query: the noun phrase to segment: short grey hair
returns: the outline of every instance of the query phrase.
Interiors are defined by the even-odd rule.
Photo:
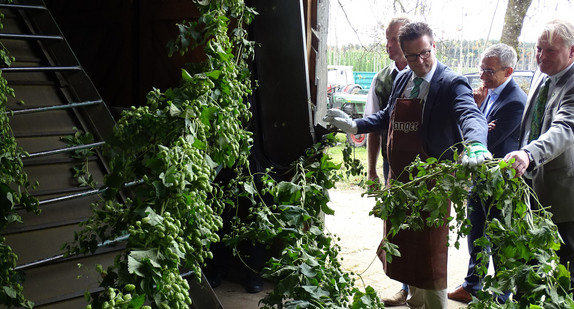
[[[574,25],[568,21],[564,20],[556,19],[547,23],[544,28],[542,34],[543,35],[545,34],[548,40],[551,41],[553,40],[553,36],[555,35],[559,37],[564,41],[565,47],[569,47],[574,46]]]
[[[498,58],[502,67],[508,68],[509,67],[514,68],[517,62],[517,54],[514,48],[506,44],[502,43],[498,43],[490,46],[482,53],[482,59],[489,58]]]
[[[398,16],[393,18],[388,22],[387,29],[392,27],[397,24],[405,25],[406,24],[412,21],[406,16]]]

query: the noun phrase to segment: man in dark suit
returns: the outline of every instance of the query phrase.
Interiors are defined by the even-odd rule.
[[[480,77],[482,81],[482,86],[475,90],[475,99],[479,105],[489,124],[488,139],[487,147],[495,158],[502,158],[505,154],[518,149],[521,120],[527,98],[526,94],[512,78],[513,68],[517,61],[517,54],[512,47],[502,43],[490,46],[482,55],[480,70]],[[471,230],[467,238],[470,257],[467,272],[464,283],[448,294],[449,299],[469,303],[476,292],[482,289],[482,277],[477,274],[477,255],[482,250],[480,246],[475,246],[474,242],[484,235],[484,229],[486,221],[499,216],[499,210],[495,207],[491,207],[488,202],[482,203],[475,192],[471,191],[469,197],[467,214],[472,226]],[[507,293],[498,297],[499,302],[505,302],[508,297]],[[488,268],[488,264],[484,266]]]
[[[555,20],[546,24],[537,41],[536,50],[536,58],[541,74],[535,74],[523,116],[520,133],[520,150],[508,153],[505,157],[506,162],[515,159],[512,167],[516,169],[517,176],[523,175],[532,180],[532,186],[543,206],[549,206],[553,221],[557,226],[564,243],[558,252],[561,264],[570,266],[571,281],[574,285],[574,143],[574,26],[571,22],[563,20]]]
[[[405,24],[399,31],[399,39],[403,53],[409,64],[409,69],[401,71],[394,82],[389,105],[384,110],[365,118],[353,120],[341,110],[329,110],[324,120],[334,125],[345,132],[360,133],[379,131],[383,128],[389,129],[387,146],[391,177],[403,182],[409,180],[401,171],[419,155],[423,159],[430,156],[442,159],[453,159],[453,152],[449,148],[454,145],[462,149],[462,141],[470,145],[463,156],[463,163],[473,165],[479,164],[492,157],[486,148],[487,134],[487,122],[474,101],[472,91],[466,79],[436,60],[436,47],[430,27],[421,21]],[[383,262],[386,273],[391,278],[408,284],[410,293],[407,303],[411,308],[447,308],[446,277],[448,249],[447,244],[448,226],[427,228],[420,231],[402,230],[390,240],[400,247],[401,256],[393,258],[392,263]]]

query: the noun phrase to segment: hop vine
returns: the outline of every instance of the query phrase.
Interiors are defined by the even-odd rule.
[[[243,27],[253,18],[254,12],[241,1],[196,1],[201,17],[196,21],[179,23],[180,35],[169,46],[171,52],[185,53],[191,50],[203,49],[206,61],[181,69],[181,86],[163,91],[154,89],[148,93],[146,106],[135,107],[123,113],[103,151],[109,159],[110,173],[104,178],[105,191],[103,202],[92,204],[93,214],[82,226],[82,230],[75,235],[76,241],[65,246],[68,255],[94,252],[103,242],[125,238],[125,251],[107,269],[101,268],[103,293],[88,296],[92,308],[138,308],[147,302],[154,308],[187,308],[191,303],[188,280],[200,280],[201,268],[213,255],[210,250],[211,244],[219,241],[218,231],[222,226],[222,189],[213,182],[220,168],[232,168],[246,164],[251,144],[251,133],[242,128],[251,116],[246,98],[251,94],[250,74],[246,63],[253,51]],[[129,190],[125,190],[128,183],[136,183]]]
[[[470,223],[466,216],[466,201],[469,189],[475,190],[483,202],[491,209],[497,208],[501,214],[498,218],[487,220],[485,224],[485,235],[475,242],[484,249],[479,255],[478,274],[486,275],[483,290],[478,293],[478,298],[470,303],[469,308],[570,308],[574,306],[570,284],[570,274],[567,268],[561,264],[556,252],[559,248],[561,240],[556,226],[551,219],[551,214],[538,201],[535,194],[522,178],[516,178],[514,169],[505,161],[490,160],[478,167],[468,167],[448,160],[440,161],[431,157],[424,162],[418,158],[403,171],[409,174],[409,181],[405,183],[391,180],[391,185],[384,190],[372,191],[368,195],[375,197],[377,202],[370,214],[388,221],[389,228],[385,243],[382,247],[388,260],[400,253],[400,248],[387,239],[404,229],[419,230],[426,226],[442,226],[451,200],[455,215],[447,218],[450,229],[456,232],[457,237],[454,243],[457,248],[459,239],[469,233]],[[503,291],[511,291],[514,296],[504,304],[498,304],[493,296],[503,294]],[[492,256],[498,260],[496,275],[487,274],[487,263]],[[498,248],[492,252],[486,248]],[[530,205],[533,200],[537,205]]]

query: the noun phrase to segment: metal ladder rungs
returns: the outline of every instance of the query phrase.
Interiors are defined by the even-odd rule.
[[[53,67],[11,67],[1,68],[1,71],[7,73],[31,72],[46,72],[69,71],[80,71],[82,70],[80,66],[55,66]]]
[[[64,254],[62,254],[50,257],[40,260],[32,262],[17,266],[13,269],[16,271],[23,270],[31,268],[45,264],[53,262],[55,262],[64,258]]]
[[[24,160],[26,158],[23,158],[24,165],[25,168],[28,168],[36,166],[47,165],[53,165],[66,164],[79,163],[78,159],[70,157],[64,158],[58,158],[49,160],[43,159],[45,160],[39,160],[42,158],[28,158],[28,160]],[[88,162],[97,161],[98,158],[96,154],[87,158]],[[75,192],[79,190],[73,191],[66,191],[69,192]],[[57,193],[67,193],[65,192],[54,192]],[[38,195],[47,195],[45,194],[35,194]],[[80,186],[77,188],[85,188]]]
[[[90,148],[94,148],[99,147],[105,144],[105,142],[96,142],[94,143],[87,144],[63,148],[50,150],[32,153],[27,155],[23,155],[22,158],[35,158],[44,156],[48,156],[78,150]]]
[[[40,81],[20,80],[9,80],[7,85],[14,86],[50,86],[54,87],[58,85],[58,83],[51,81],[48,80],[44,81]]]
[[[84,197],[105,192],[108,188],[103,186],[97,189],[89,190],[64,196],[39,201],[39,206],[41,206],[58,202]],[[126,183],[124,184],[124,188],[130,187],[143,183],[143,181],[134,181],[132,182]]]
[[[43,230],[48,229],[63,227],[73,225],[77,225],[81,223],[86,221],[85,220],[77,219],[73,219],[71,220],[67,220],[49,223],[47,224],[29,225],[17,226],[14,228],[10,228],[10,227],[6,229],[2,232],[2,236],[7,236],[15,234],[29,233]]]
[[[72,130],[65,130],[67,131],[61,130],[63,131],[44,132],[46,131],[36,132],[31,132],[24,134],[23,134],[16,132],[12,135],[16,138],[25,138],[40,137],[61,136],[73,135],[78,131]]]
[[[14,270],[18,271],[27,269],[39,266],[45,264],[56,262],[62,260],[66,258],[63,254],[59,254],[61,255],[57,255],[43,259],[28,263],[20,265],[15,267]],[[128,239],[130,235],[126,234],[118,237],[112,240],[107,240],[97,245],[98,248],[102,248],[115,245],[119,243]],[[71,256],[67,258],[74,258],[78,256]]]
[[[15,9],[35,10],[46,10],[48,9],[44,6],[34,5],[26,5],[8,4],[0,4],[0,8]]]
[[[70,200],[89,196],[102,193],[106,190],[102,187],[98,189],[94,189],[71,194],[58,197],[39,201],[39,206],[41,206],[58,202]],[[18,205],[16,208],[19,209]]]
[[[75,102],[71,103],[62,105],[56,105],[43,107],[20,109],[15,109],[7,110],[4,114],[11,115],[16,115],[33,113],[49,111],[58,110],[69,109],[73,108],[89,106],[93,105],[102,104],[104,100],[93,100],[95,101]]]
[[[63,40],[63,36],[49,35],[44,35],[26,34],[4,33],[0,33],[0,39],[4,39],[23,40]]]

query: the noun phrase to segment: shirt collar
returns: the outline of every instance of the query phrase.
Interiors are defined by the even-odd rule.
[[[502,91],[510,81],[510,79],[513,77],[508,77],[502,84],[497,87],[493,89],[489,89],[488,91],[490,96],[494,99],[498,98],[498,97]]]
[[[402,71],[409,69],[408,63],[403,70],[401,70],[397,67],[395,62],[393,61],[391,64],[391,71],[401,72]]]
[[[559,79],[574,65],[574,62],[567,67],[561,71],[556,74],[552,76],[549,76],[550,80],[551,80],[551,84],[556,84]]]
[[[430,82],[435,72],[437,67],[438,61],[435,59],[433,66],[432,66],[430,71],[428,73],[421,77],[422,78],[428,83],[430,84]],[[414,80],[415,77],[418,77],[414,74],[412,74],[411,80]]]

